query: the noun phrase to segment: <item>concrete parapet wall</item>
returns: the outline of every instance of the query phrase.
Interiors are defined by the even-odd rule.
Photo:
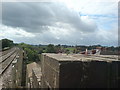
[[[43,58],[42,65],[42,69],[41,67],[42,73],[42,88],[58,88],[59,86],[59,62],[55,60],[52,58],[46,56],[44,57],[43,55],[44,60]]]
[[[41,67],[35,62],[32,63],[27,65],[26,76],[26,88],[28,88],[28,90],[29,90],[33,88],[41,88],[41,75],[42,77],[41,71]]]
[[[12,75],[12,88],[18,88],[22,86],[23,74],[23,68],[24,70],[23,65],[23,50],[20,50],[19,48],[19,52],[18,56],[15,61],[13,61]],[[25,78],[25,77],[24,76],[24,78]]]
[[[33,88],[41,88],[41,70],[40,69],[42,68],[33,68],[32,72],[32,76],[33,82],[32,80],[33,85]]]
[[[53,54],[42,54],[42,63],[41,61],[42,69],[42,88],[111,88],[115,87],[115,88],[120,86],[120,74],[119,69],[118,71],[120,65],[120,61],[119,61],[114,58],[109,57],[109,56],[106,57],[105,58],[102,56],[95,57],[97,56],[91,56],[75,55],[71,55]]]

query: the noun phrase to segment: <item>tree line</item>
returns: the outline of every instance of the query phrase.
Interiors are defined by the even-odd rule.
[[[46,45],[40,45],[42,44],[38,45],[33,45],[22,43],[15,43],[11,40],[7,39],[2,39],[1,41],[0,39],[0,43],[2,43],[1,49],[3,49],[7,47],[11,48],[15,46],[22,48],[26,53],[27,57],[28,63],[35,61],[39,61],[40,59],[41,54],[44,53],[68,53],[66,54],[74,53],[78,53],[82,51],[85,51],[86,47],[88,50],[95,49],[96,47],[100,47],[104,48],[103,53],[104,54],[109,54],[111,55],[118,54],[120,47],[120,46],[118,47],[110,46],[112,47],[97,45],[93,45],[89,46],[79,45],[74,46],[70,45],[72,46],[68,45],[59,45],[61,44],[56,45],[52,44]]]

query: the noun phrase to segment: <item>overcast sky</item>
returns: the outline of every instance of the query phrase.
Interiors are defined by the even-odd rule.
[[[56,44],[60,44],[79,45],[93,45],[98,44],[112,46],[112,45],[117,46],[118,44],[118,3],[117,1],[111,2],[103,0],[104,2],[95,2],[95,0],[73,0],[63,1],[64,0],[57,2],[2,2],[2,24],[0,24],[0,39],[5,38],[11,39],[12,40],[17,43],[24,42],[24,43],[33,44],[50,44],[48,43]]]

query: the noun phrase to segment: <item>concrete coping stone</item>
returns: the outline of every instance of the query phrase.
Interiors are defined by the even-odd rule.
[[[38,80],[40,79],[42,75],[41,70],[40,68],[33,68],[33,71]]]
[[[69,55],[65,54],[61,54],[47,53],[43,53],[44,56],[47,56],[54,59],[58,61],[73,61],[71,62],[76,61],[84,61],[82,62],[87,61],[87,62],[90,61],[101,61],[110,62],[115,61],[120,61],[120,60],[118,60],[118,56],[116,55],[90,55],[76,54],[67,54]]]

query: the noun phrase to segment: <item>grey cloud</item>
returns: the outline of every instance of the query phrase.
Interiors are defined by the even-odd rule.
[[[58,27],[58,25],[56,25],[56,22],[66,23],[70,25],[72,29],[73,28],[77,30],[80,30],[84,32],[92,32],[96,30],[96,25],[88,25],[83,22],[85,21],[81,21],[79,14],[73,10],[68,9],[63,3],[55,3],[55,2],[50,3],[44,2],[46,3],[40,2],[42,3],[32,3],[28,2],[20,3],[10,2],[8,3],[3,3],[2,8],[2,15],[3,15],[2,19],[2,23],[5,25],[14,27],[18,27],[22,28],[27,31],[29,32],[38,33],[45,30],[48,30],[48,26],[51,26]]]
[[[40,4],[38,8],[38,3],[32,3],[32,6],[31,3],[3,3],[2,13],[3,15],[2,20],[3,18],[2,22],[3,20],[3,24],[10,26],[17,27],[26,28],[24,29],[30,32],[35,32],[41,29],[43,29],[43,25],[44,27],[50,25],[51,25],[52,22],[50,19],[51,19],[51,15],[49,11],[50,11],[48,8],[48,13],[44,5],[42,5],[42,8]],[[49,22],[50,20],[51,22]],[[46,21],[47,20],[49,21]]]
[[[9,26],[14,29],[13,32],[18,30],[16,28],[16,27],[23,28],[21,29],[28,31],[25,33],[30,32],[28,35],[34,35],[34,37],[27,37],[27,35],[24,39],[24,35],[20,37],[16,37],[21,35],[18,34],[20,33],[14,33],[18,35],[7,35],[6,33],[4,37],[12,39],[16,42],[23,42],[31,44],[46,44],[50,43],[57,44],[70,44],[74,45],[78,44],[90,45],[94,44],[111,45],[116,45],[117,40],[115,36],[117,34],[113,31],[115,31],[115,29],[107,31],[105,30],[99,30],[95,24],[89,23],[85,23],[81,17],[78,12],[76,12],[73,10],[66,7],[65,4],[61,3],[49,2],[42,3],[44,2],[38,3],[32,3],[28,2],[20,3],[11,2],[7,3],[3,3],[2,8],[2,24],[6,25],[4,26]],[[103,25],[105,22],[110,22],[110,20],[108,21],[108,19],[96,18],[96,21],[100,21],[96,23],[98,23],[103,26]],[[5,31],[7,31],[11,32],[3,26],[3,32]],[[58,31],[53,31],[56,30]],[[52,32],[51,30],[52,28]]]

